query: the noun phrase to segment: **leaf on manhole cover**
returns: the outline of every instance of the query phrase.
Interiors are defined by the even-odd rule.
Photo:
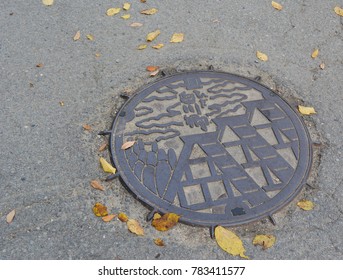
[[[180,216],[174,213],[167,213],[162,216],[158,215],[154,215],[151,225],[157,230],[160,231],[166,231],[170,229],[176,225],[177,224],[180,217]]]
[[[156,45],[151,46],[153,47],[152,48],[156,49],[160,49],[165,46],[163,45],[165,44],[160,43]]]
[[[127,226],[130,232],[135,233],[135,234],[140,236],[144,235],[144,231],[140,224],[138,223],[139,222],[133,219],[129,219],[127,222]]]
[[[143,10],[140,12],[141,14],[150,15],[156,14],[158,11],[158,9],[154,8],[150,8],[152,9],[147,9]]]
[[[110,8],[106,11],[106,15],[108,16],[112,16],[118,14],[121,10],[121,8]]]
[[[132,16],[130,14],[126,14],[120,17],[124,19],[126,20],[130,18]]]
[[[107,207],[104,205],[100,203],[96,203],[93,207],[93,212],[96,216],[101,217],[107,216],[108,214]]]
[[[154,238],[154,243],[158,246],[162,246],[160,247],[165,246],[164,241],[162,239],[158,238],[156,238],[155,240]]]
[[[111,214],[109,215],[101,217],[103,218],[101,219],[105,222],[109,222],[115,218],[117,216],[115,214]]]
[[[97,181],[96,180],[92,180],[90,183],[93,188],[96,189],[103,191],[106,189]]]
[[[80,39],[81,35],[81,33],[79,29],[75,34],[73,38],[74,41],[76,41]]]
[[[94,40],[94,36],[90,34],[87,34],[86,37],[88,40],[93,41]]]
[[[128,217],[125,213],[121,212],[118,214],[118,219],[123,222],[127,222],[128,221]]]
[[[159,69],[159,66],[156,66],[150,65],[146,67],[146,70],[150,72],[153,72]]]
[[[90,125],[86,124],[83,124],[82,126],[84,130],[90,131],[92,129]]]
[[[133,27],[139,27],[143,26],[143,24],[138,22],[133,22],[135,23],[131,23],[130,26]]]
[[[115,174],[116,172],[116,168],[115,168],[102,157],[100,157],[100,162],[102,167],[105,172]]]
[[[131,6],[131,4],[129,3],[124,3],[123,6],[124,11],[125,10],[129,10]]]
[[[42,0],[42,3],[47,6],[50,6],[54,4],[54,0]]]
[[[316,114],[316,112],[314,108],[313,107],[309,107],[298,105],[298,109],[301,114],[306,115]]]
[[[319,53],[319,49],[316,49],[312,52],[311,56],[313,59],[317,57]]]
[[[276,2],[272,1],[271,4],[275,9],[280,11],[281,10],[283,9],[283,6],[280,4]]]
[[[160,33],[161,33],[159,29],[158,29],[154,31],[149,33],[146,37],[146,41],[150,42],[157,38],[158,35],[159,37]]]
[[[305,200],[300,200],[297,204],[298,207],[306,211],[308,211],[313,210],[314,206],[313,202],[308,200],[303,199]]]
[[[334,8],[335,13],[338,15],[343,17],[343,9],[337,6]]]
[[[131,147],[135,144],[136,141],[128,141],[124,143],[121,147],[122,150],[125,150]]]
[[[98,150],[100,152],[102,152],[108,147],[108,143],[106,142],[105,142],[102,144],[101,145]]]
[[[264,250],[269,248],[273,246],[276,240],[276,237],[272,235],[256,235],[254,239],[253,240],[253,245],[261,245]]]
[[[260,60],[263,61],[268,61],[268,56],[265,54],[259,51],[257,51],[256,53],[256,57]]]
[[[12,211],[7,214],[6,219],[7,223],[11,223],[12,222],[14,218],[16,213],[15,209],[12,210]]]
[[[184,34],[182,33],[174,33],[172,36],[172,37],[170,41],[172,43],[179,43],[183,41],[184,39]]]
[[[233,232],[221,226],[217,226],[215,229],[215,238],[220,248],[227,252],[228,253],[234,256],[239,256],[243,258],[249,259],[249,257],[245,255],[245,249],[243,243],[239,237]]]
[[[147,45],[146,44],[142,44],[137,47],[138,50],[142,50],[147,48]]]

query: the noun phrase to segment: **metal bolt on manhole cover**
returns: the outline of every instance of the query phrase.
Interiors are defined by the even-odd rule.
[[[251,80],[227,73],[211,71],[195,71],[176,74],[162,79],[147,86],[138,92],[127,101],[117,115],[110,132],[110,148],[112,160],[122,180],[135,196],[153,209],[151,213],[158,212],[163,213],[172,212],[181,216],[180,221],[194,225],[208,226],[212,228],[217,225],[236,226],[268,217],[287,204],[297,195],[306,181],[311,165],[312,153],[309,135],[300,117],[282,98],[269,89]],[[123,143],[135,140],[135,144],[127,150],[121,149]]]

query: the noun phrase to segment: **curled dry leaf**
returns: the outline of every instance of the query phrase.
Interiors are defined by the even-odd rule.
[[[155,76],[159,73],[159,69],[156,70],[150,73],[150,77],[154,77]]]
[[[174,213],[167,213],[162,216],[159,217],[154,215],[152,222],[152,226],[155,227],[156,230],[161,231],[166,231],[173,227],[177,224],[180,217],[180,216]]]
[[[271,4],[275,9],[280,11],[281,10],[283,9],[283,6],[280,4],[276,2],[272,1]]]
[[[316,114],[316,112],[314,108],[313,107],[309,107],[298,105],[298,109],[301,114],[306,115]]]
[[[14,209],[9,213],[7,214],[6,219],[7,223],[11,223],[12,222],[14,218],[16,213],[15,209]]]
[[[269,248],[273,246],[276,240],[276,237],[272,235],[256,235],[254,239],[253,240],[253,245],[261,245],[264,250]]]
[[[144,235],[144,231],[140,224],[138,223],[139,222],[133,219],[129,219],[127,222],[127,226],[130,232],[135,233],[137,235],[142,236]]]
[[[125,150],[131,147],[135,144],[136,141],[128,141],[124,143],[121,147],[122,150]]]
[[[268,56],[265,54],[259,51],[257,51],[256,53],[256,57],[260,60],[263,61],[268,61]]]
[[[157,36],[159,36],[161,32],[160,33],[160,29],[159,31],[158,29],[150,33],[146,36],[146,41],[150,42],[157,38]]]
[[[184,34],[182,33],[174,33],[172,36],[172,37],[170,41],[172,43],[179,43],[183,41],[184,39]]]
[[[121,8],[110,8],[106,11],[106,15],[108,16],[112,16],[118,14],[121,10]]]
[[[39,63],[35,66],[38,68],[40,68],[44,66],[42,63]]]
[[[98,151],[101,152],[102,152],[107,148],[108,144],[109,143],[105,142],[99,147]]]
[[[127,222],[128,220],[128,216],[124,213],[120,212],[118,215],[118,219],[123,222]]]
[[[100,163],[102,167],[105,172],[115,174],[116,172],[116,168],[115,168],[102,157],[100,157]]]
[[[124,3],[123,6],[124,11],[125,10],[129,10],[131,6],[131,4],[129,3]]]
[[[86,124],[83,124],[82,126],[84,130],[86,130],[90,131],[92,129],[90,125]]]
[[[96,216],[101,217],[107,216],[108,214],[107,207],[104,205],[100,203],[96,203],[93,207],[93,212]]]
[[[106,189],[97,181],[96,180],[92,180],[90,183],[93,188],[96,189],[103,191]]]
[[[86,37],[88,40],[93,41],[94,40],[94,36],[90,34],[87,34]]]
[[[131,23],[130,26],[133,27],[139,27],[143,26],[143,24],[138,22],[133,22],[135,23]]]
[[[150,65],[151,66],[147,66],[146,69],[147,71],[152,72],[157,70],[160,68],[158,66],[154,66]]]
[[[311,56],[313,59],[317,57],[319,53],[319,49],[316,49],[312,52]]]
[[[245,249],[243,243],[239,237],[233,232],[221,226],[217,226],[215,229],[215,237],[216,241],[220,248],[232,255],[235,256],[239,255],[242,258],[250,259],[245,254]]]
[[[158,11],[158,9],[154,8],[150,8],[152,9],[147,9],[143,10],[140,12],[141,14],[150,15],[156,14]]]
[[[156,49],[160,49],[165,46],[163,45],[165,44],[160,43],[159,44],[152,46],[152,48]]]
[[[334,12],[338,15],[343,17],[343,9],[337,6],[334,8]]]
[[[81,33],[79,29],[75,34],[73,38],[74,41],[76,41],[80,39],[81,35]]]
[[[117,216],[115,214],[112,214],[102,217],[102,220],[105,222],[109,222],[115,218]]]
[[[161,239],[160,238],[156,238],[155,240],[154,238],[154,243],[158,246],[165,246],[164,241]]]
[[[130,14],[126,14],[120,17],[124,19],[126,20],[130,18],[132,16]]]
[[[304,200],[299,201],[297,204],[298,207],[306,211],[308,211],[313,210],[314,206],[313,202],[304,199]]]
[[[142,50],[147,48],[147,45],[146,44],[142,44],[137,47],[138,50]]]
[[[42,0],[42,3],[47,6],[50,6],[54,4],[54,0]]]

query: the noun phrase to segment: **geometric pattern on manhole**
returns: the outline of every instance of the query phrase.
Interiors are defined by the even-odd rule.
[[[180,221],[191,224],[213,227],[217,225],[234,226],[258,220],[271,215],[291,201],[298,193],[306,181],[311,166],[312,156],[311,144],[307,130],[298,114],[279,96],[271,90],[252,80],[227,73],[211,71],[198,71],[177,74],[162,79],[143,88],[127,101],[116,116],[112,127],[110,139],[110,148],[112,160],[123,182],[138,199],[160,213],[172,212],[181,215]],[[121,149],[122,144],[131,140],[137,141],[132,147],[126,150]]]

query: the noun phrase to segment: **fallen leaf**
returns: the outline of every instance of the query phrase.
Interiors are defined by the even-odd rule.
[[[131,6],[131,4],[129,3],[124,3],[123,6],[124,11],[125,10],[129,10]]]
[[[47,6],[50,6],[54,4],[54,0],[42,0],[42,3]]]
[[[40,68],[44,66],[42,65],[44,64],[40,63],[35,66],[38,68]]]
[[[130,14],[126,14],[120,17],[124,19],[126,20],[130,18],[132,16]]]
[[[140,0],[141,3],[146,3],[146,0]]]
[[[140,12],[141,14],[150,15],[156,14],[158,11],[158,9],[154,8],[150,8],[152,9],[147,9],[143,10]]]
[[[152,222],[152,226],[155,227],[156,230],[161,231],[166,231],[173,227],[177,224],[180,217],[180,216],[174,213],[167,213],[162,216],[158,218],[156,217],[155,219],[155,214]]]
[[[116,172],[116,168],[115,168],[102,157],[100,157],[100,162],[102,167],[105,172],[115,174]]]
[[[140,236],[144,235],[144,231],[140,224],[138,223],[139,222],[133,219],[129,219],[127,222],[127,226],[130,232],[135,233],[135,234]]]
[[[59,102],[60,106],[64,106],[64,101],[61,101]]]
[[[148,34],[146,38],[147,41],[150,42],[157,38],[157,36],[161,33],[160,30],[156,29],[158,30],[156,30]]]
[[[142,44],[137,47],[138,50],[142,50],[147,48],[147,45],[146,44]]]
[[[90,34],[87,34],[86,37],[88,40],[93,41],[94,40],[94,36]]]
[[[165,46],[163,45],[165,44],[160,43],[159,44],[152,46],[152,48],[156,49],[160,49]]]
[[[13,210],[7,214],[6,219],[7,223],[11,223],[12,222],[14,218],[16,213],[15,209]]]
[[[122,150],[125,150],[131,147],[135,144],[136,141],[128,141],[124,143],[121,147]]]
[[[115,214],[112,214],[102,217],[102,220],[105,222],[109,222],[115,218],[117,216]]]
[[[147,71],[152,72],[157,70],[160,68],[157,66],[147,66],[146,69]]]
[[[172,43],[178,43],[183,41],[184,39],[184,34],[182,33],[174,33],[172,36],[171,40],[169,41]]]
[[[154,243],[158,246],[165,246],[164,241],[161,239],[160,238],[156,238],[155,240],[154,238]]]
[[[319,66],[320,69],[324,70],[325,68],[325,64],[323,63],[322,62]]]
[[[109,143],[105,142],[99,147],[98,151],[101,152],[102,152],[107,148],[108,144]]]
[[[158,213],[154,213],[153,218],[153,220],[160,219],[162,216]]]
[[[135,23],[131,23],[130,26],[133,27],[139,27],[143,26],[143,24],[138,22],[133,22]]]
[[[334,8],[335,13],[338,15],[343,17],[343,9],[337,6]]]
[[[159,69],[156,70],[150,73],[150,77],[154,77],[155,76],[159,73]]]
[[[317,57],[319,53],[319,49],[316,49],[312,52],[311,56],[313,59]]]
[[[312,107],[307,107],[299,105],[298,104],[298,109],[301,114],[306,115],[316,114],[316,112],[314,108]]]
[[[314,206],[313,202],[312,202],[308,200],[302,199],[304,200],[300,200],[297,204],[297,206],[306,211],[313,210]]]
[[[128,220],[128,216],[124,213],[120,212],[118,215],[118,219],[123,222],[127,222]]]
[[[239,255],[242,259],[243,258],[249,259],[250,258],[245,255],[245,249],[243,243],[239,237],[233,232],[221,226],[217,226],[215,229],[215,238],[220,248],[232,255],[235,256]]]
[[[110,8],[106,11],[106,15],[108,16],[112,16],[118,14],[121,10],[121,8]]]
[[[271,4],[276,10],[282,10],[283,8],[284,7],[280,4],[276,2],[272,1]]]
[[[86,124],[82,125],[83,129],[86,130],[90,131],[92,129],[90,125]]]
[[[81,33],[79,29],[74,36],[73,39],[75,41],[79,40],[81,36]]]
[[[256,53],[256,57],[260,60],[263,61],[268,61],[268,56],[265,54],[259,51],[257,51]]]
[[[272,235],[256,235],[254,239],[253,240],[253,245],[261,245],[264,250],[269,248],[273,246],[276,240],[276,237]]]
[[[92,180],[90,183],[93,188],[96,189],[103,191],[106,189],[97,181],[96,180]]]
[[[99,58],[101,55],[100,53],[95,53],[95,57]]]
[[[101,217],[107,216],[108,215],[107,208],[106,206],[100,203],[96,203],[93,207],[93,212],[96,216]]]

